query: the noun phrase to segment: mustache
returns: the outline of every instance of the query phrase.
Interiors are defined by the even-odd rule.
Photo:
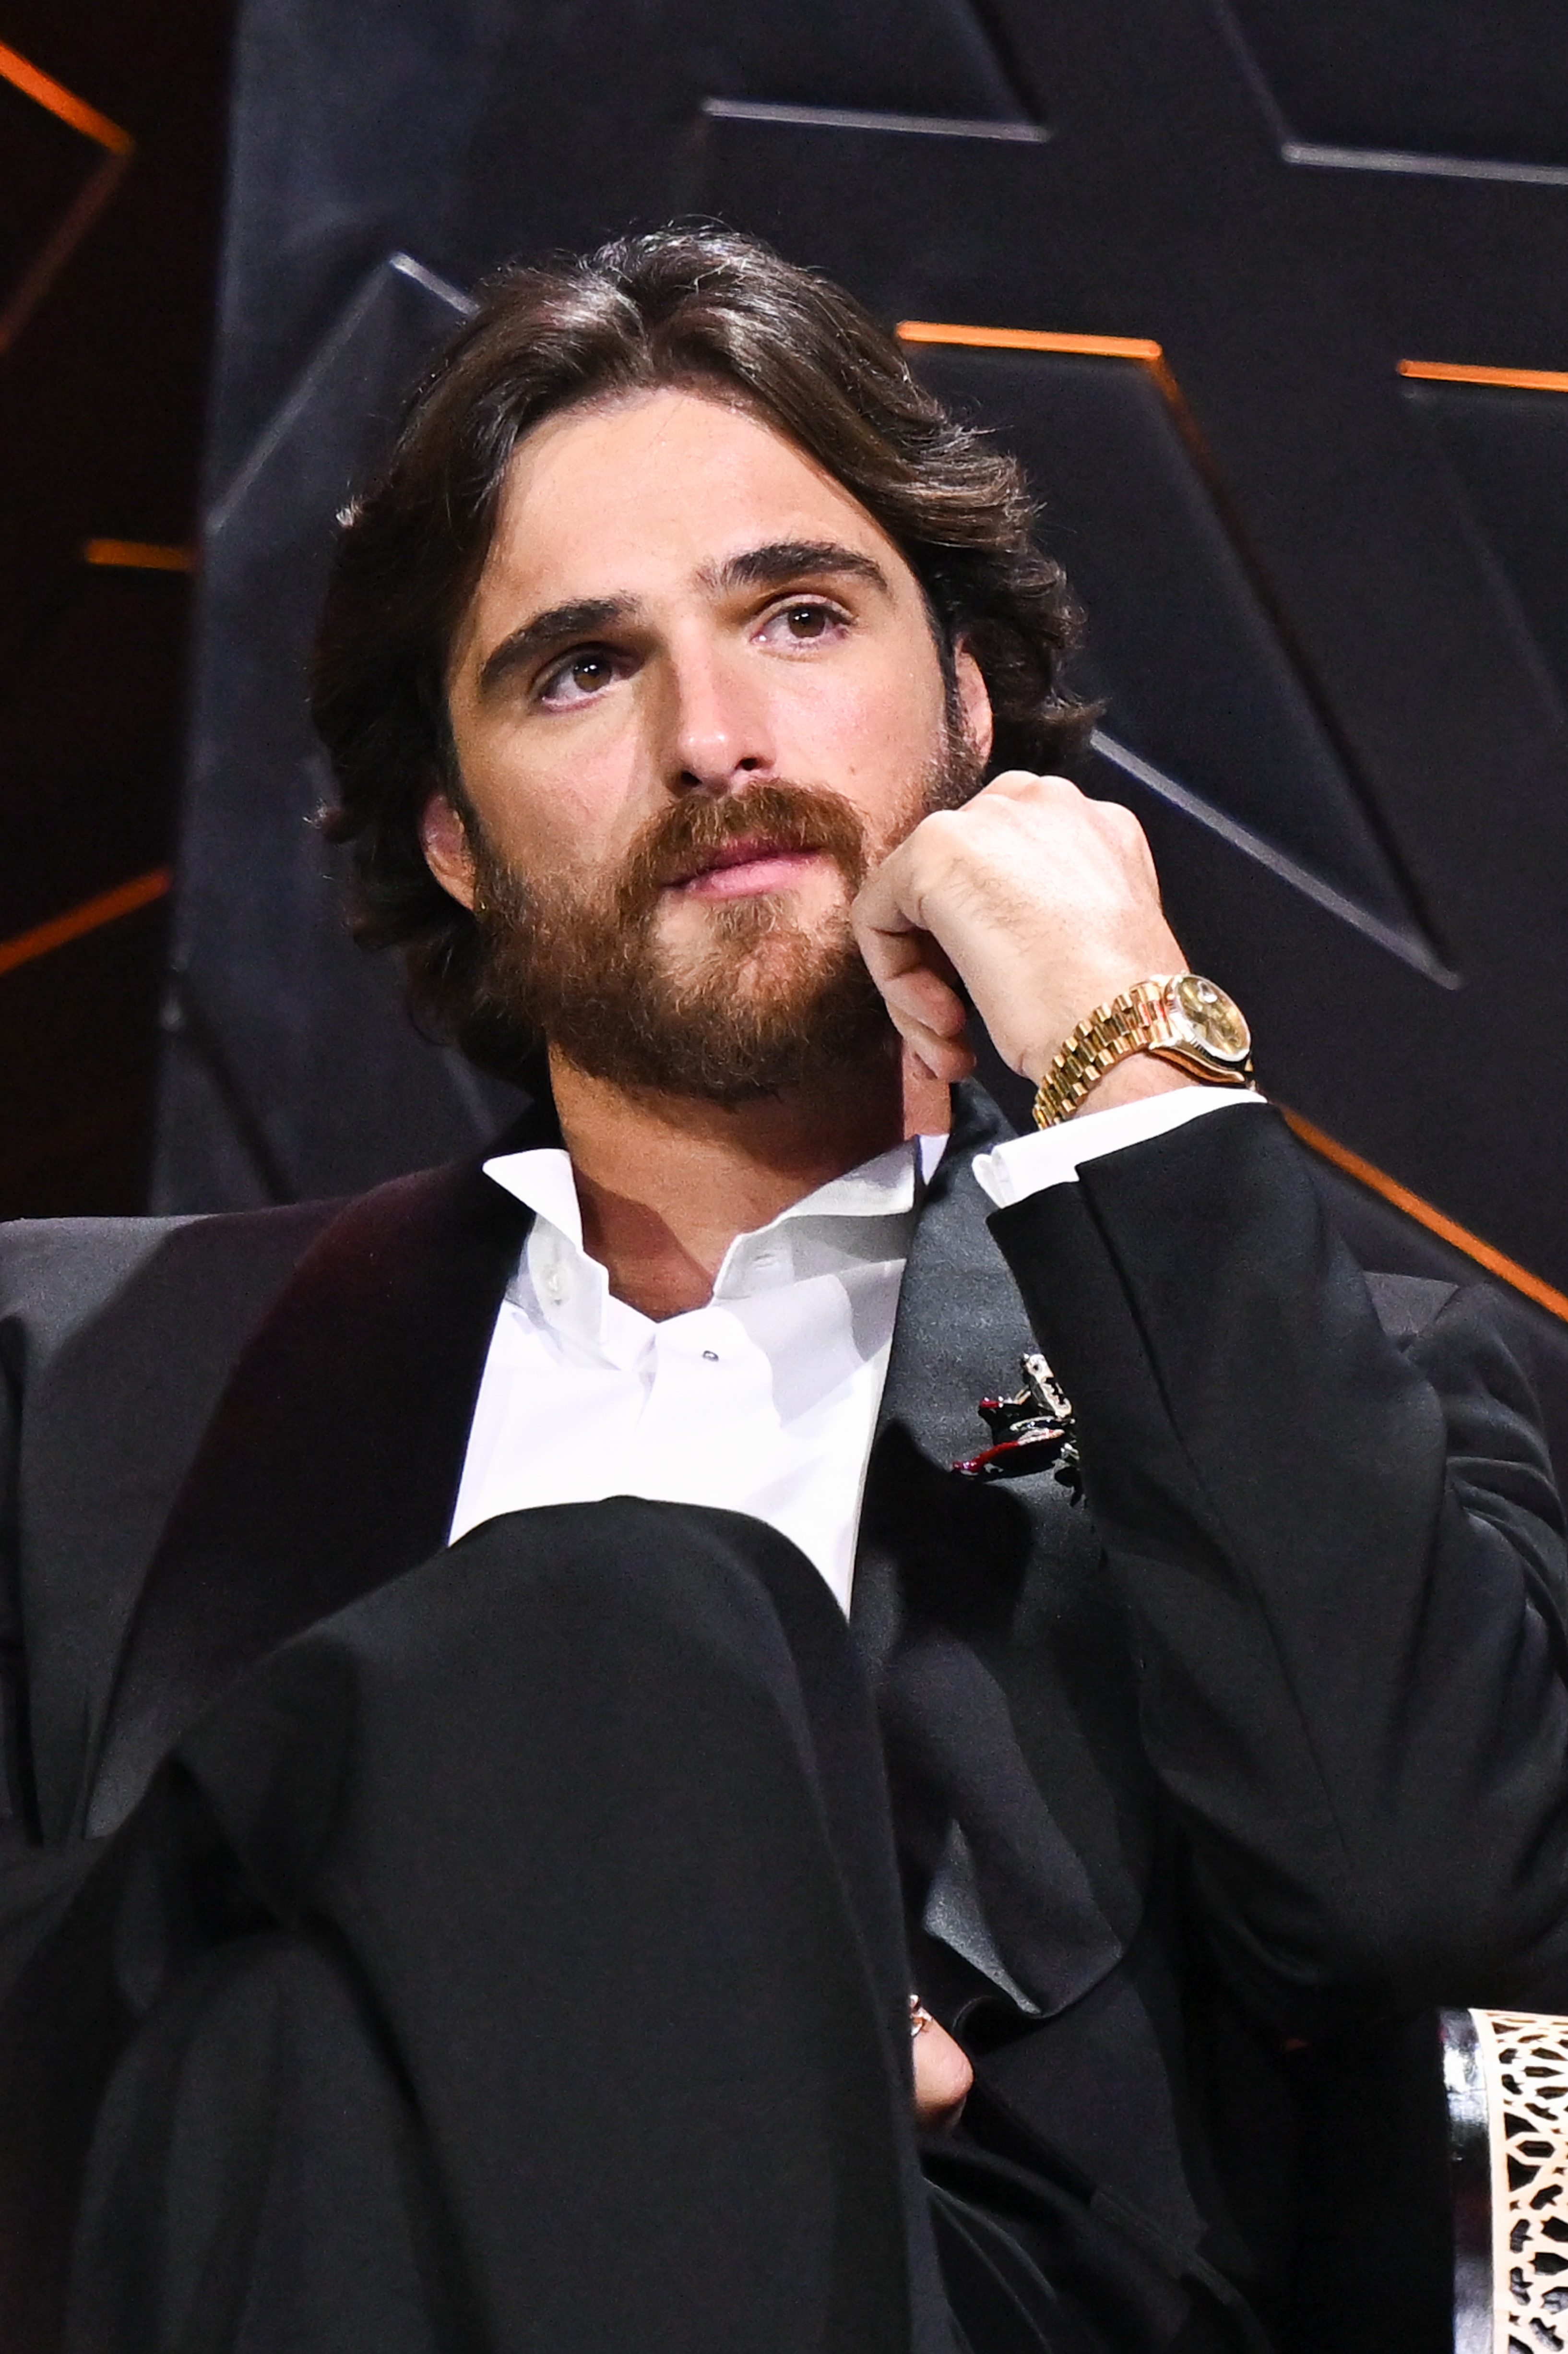
[[[853,892],[863,882],[868,864],[863,823],[857,811],[839,794],[819,788],[775,780],[719,797],[695,793],[657,813],[634,838],[622,863],[616,896],[620,921],[630,925],[648,918],[666,888],[684,880],[736,843],[755,843],[772,851],[822,854],[838,864]]]

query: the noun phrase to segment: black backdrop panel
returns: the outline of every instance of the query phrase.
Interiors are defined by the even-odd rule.
[[[1413,382],[1406,392],[1412,408],[1426,419],[1453,468],[1476,527],[1478,543],[1496,564],[1499,604],[1515,608],[1521,651],[1540,658],[1560,705],[1568,710],[1568,383],[1558,392]]]
[[[1560,0],[1228,0],[1235,23],[1289,132],[1305,142],[1389,154],[1520,165],[1568,166],[1568,41]]]
[[[924,346],[913,354],[919,375],[960,413],[985,423],[1016,451],[1043,493],[1042,537],[1065,566],[1092,620],[1092,648],[1081,683],[1108,703],[1107,731],[1217,815],[1278,853],[1336,894],[1383,938],[1425,970],[1440,964],[1331,737],[1311,682],[1301,675],[1150,368],[1130,359]]]
[[[692,202],[692,154],[705,97],[1021,122],[1033,111],[1007,57],[966,0],[747,0],[744,7],[704,0],[369,0],[329,7],[318,0],[249,0],[244,10],[236,95],[235,156],[214,472],[226,480],[372,261],[402,248],[460,284],[517,251],[591,243]]]
[[[1558,53],[1516,69],[1556,23],[1542,0],[1293,10],[1262,0],[1109,0],[1089,11],[1046,0],[845,0],[834,9],[695,0],[367,0],[331,12],[307,0],[249,0],[243,21],[212,477],[216,511],[179,923],[182,992],[165,1100],[161,1198],[177,1207],[353,1184],[468,1143],[497,1102],[405,1028],[390,985],[342,941],[309,811],[323,788],[302,719],[302,663],[330,517],[452,300],[508,253],[578,244],[694,207],[757,229],[842,277],[887,318],[1156,341],[1177,398],[1137,362],[921,344],[914,362],[1022,451],[1089,613],[1088,671],[1108,705],[1085,783],[1128,798],[1150,829],[1183,938],[1248,1004],[1268,1085],[1322,1129],[1550,1281],[1568,1287],[1561,1106],[1568,1097],[1568,749],[1561,614],[1568,396],[1409,383],[1401,359],[1568,369],[1568,186],[1559,186]]]
[[[347,951],[336,911],[332,856],[312,822],[333,786],[304,708],[306,657],[337,513],[374,458],[408,380],[470,308],[468,299],[401,254],[370,271],[210,511],[207,534],[203,660],[193,735],[194,807],[182,860],[182,946],[172,978],[168,1015],[170,1084],[181,1089],[178,1116],[168,1119],[164,1183],[171,1196],[199,1197],[235,1187],[238,1142],[251,1166],[246,1198],[307,1196],[374,1182],[387,1170],[470,1148],[500,1124],[505,1103],[451,1053],[428,1051],[401,1015],[391,970]],[[283,941],[291,962],[284,988],[278,965]]]

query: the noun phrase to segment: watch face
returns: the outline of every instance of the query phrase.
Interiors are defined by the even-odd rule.
[[[1234,1002],[1217,985],[1201,976],[1188,972],[1177,978],[1171,988],[1172,1010],[1176,1024],[1197,1050],[1221,1063],[1238,1066],[1245,1063],[1251,1047],[1249,1028]]]

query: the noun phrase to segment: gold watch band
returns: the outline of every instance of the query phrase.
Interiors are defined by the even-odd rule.
[[[1036,1128],[1047,1129],[1070,1118],[1097,1082],[1119,1062],[1139,1052],[1153,1052],[1209,1084],[1247,1087],[1253,1081],[1250,1056],[1240,1062],[1221,1062],[1177,1034],[1169,995],[1181,977],[1157,977],[1140,982],[1094,1010],[1068,1037],[1039,1083],[1032,1111]]]

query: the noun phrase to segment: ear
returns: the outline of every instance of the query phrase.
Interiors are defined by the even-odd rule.
[[[445,794],[438,790],[429,796],[419,817],[419,836],[425,859],[437,882],[463,907],[472,909],[476,890],[473,854],[462,818]]]
[[[982,766],[989,758],[992,746],[994,727],[992,706],[982,672],[967,643],[960,639],[954,652],[954,667],[964,731]]]

